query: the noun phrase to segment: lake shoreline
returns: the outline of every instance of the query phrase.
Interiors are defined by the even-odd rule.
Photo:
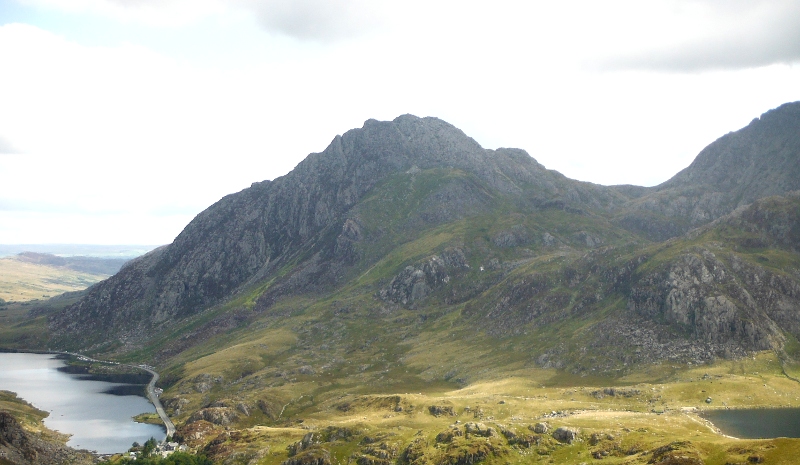
[[[4,374],[0,373],[0,384],[3,390],[15,392],[20,399],[48,415],[42,420],[44,427],[67,437],[67,446],[77,450],[93,451],[97,456],[127,451],[133,442],[142,442],[152,436],[163,440],[168,428],[163,424],[137,422],[135,417],[144,414],[157,414],[156,406],[145,394],[146,385],[127,386],[116,381],[131,380],[130,374],[110,373],[90,374],[85,363],[107,363],[111,365],[121,365],[114,362],[91,361],[78,354],[69,354],[53,351],[32,351],[6,350],[1,353]],[[125,371],[149,371],[143,367],[123,365]],[[147,374],[135,374],[139,382],[151,377]],[[4,355],[16,356],[10,359]]]
[[[708,409],[698,412],[698,416],[720,434],[728,438],[749,440],[756,439],[800,438],[800,408],[794,407],[768,407],[735,408]]]

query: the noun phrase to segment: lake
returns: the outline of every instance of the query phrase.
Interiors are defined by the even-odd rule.
[[[64,361],[47,354],[0,353],[0,390],[14,391],[21,398],[38,408],[51,414],[43,420],[47,427],[72,436],[67,444],[73,448],[93,450],[99,453],[113,453],[127,451],[133,442],[143,443],[152,436],[161,442],[165,437],[165,430],[162,426],[137,423],[132,420],[133,415],[150,412],[155,413],[155,408],[146,398],[135,395],[114,395],[103,392],[122,385],[118,383],[82,380],[80,375],[64,373],[56,370],[66,365]]]
[[[704,412],[702,416],[710,421],[726,435],[744,439],[771,438],[783,437],[792,438],[800,438],[800,408],[771,408],[769,409],[746,409],[712,410]]]

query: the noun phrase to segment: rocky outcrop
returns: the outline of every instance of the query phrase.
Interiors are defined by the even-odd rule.
[[[577,428],[567,427],[560,427],[552,432],[553,438],[560,442],[568,443],[570,444],[577,440],[579,436],[579,431]]]
[[[414,266],[407,266],[397,275],[391,281],[379,294],[382,300],[406,305],[421,301],[430,294],[451,281],[451,274],[469,268],[465,255],[460,248],[448,248],[439,255],[435,255]]]
[[[549,427],[547,423],[543,423],[539,422],[541,423],[536,423],[531,430],[538,434],[545,434],[549,431]]]
[[[493,437],[497,436],[497,432],[494,428],[486,426],[485,424],[478,422],[468,422],[464,424],[464,430],[465,436],[468,440],[471,436],[488,437]]]
[[[783,338],[780,327],[797,330],[797,318],[787,315],[786,310],[800,308],[800,281],[745,262],[735,255],[729,256],[726,261],[721,260],[708,250],[701,250],[696,254],[682,255],[665,270],[645,276],[631,290],[627,308],[651,319],[661,320],[690,332],[698,340],[715,344],[734,342],[749,350],[763,350],[782,346]],[[772,317],[777,318],[783,325],[778,325]]]
[[[516,225],[507,230],[504,230],[498,233],[492,238],[492,242],[498,247],[506,248],[517,247],[529,244],[532,240],[531,236],[524,226],[520,225]]]
[[[326,449],[319,447],[313,447],[289,458],[282,463],[282,465],[331,465],[331,459],[330,452]]]
[[[442,416],[456,416],[456,414],[453,407],[448,405],[432,405],[427,408],[430,414],[437,417]]]
[[[213,424],[223,426],[230,425],[238,420],[239,416],[234,409],[227,407],[209,407],[197,411],[193,414],[190,417],[186,422],[191,423],[199,421],[206,421]]]

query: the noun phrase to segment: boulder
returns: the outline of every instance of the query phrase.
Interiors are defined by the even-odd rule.
[[[543,423],[539,422],[541,423],[536,423],[532,428],[533,431],[538,434],[545,434],[547,433],[549,429],[549,425],[547,423]]]
[[[571,443],[578,439],[579,430],[577,428],[567,427],[559,427],[552,434],[553,438],[560,442]]]

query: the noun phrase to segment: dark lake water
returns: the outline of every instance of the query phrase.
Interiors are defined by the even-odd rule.
[[[141,443],[154,436],[158,441],[165,439],[165,430],[161,426],[137,423],[132,420],[133,416],[148,412],[155,412],[155,408],[146,398],[135,395],[114,395],[103,392],[122,384],[99,381],[81,380],[79,375],[58,372],[57,368],[65,366],[65,362],[52,355],[17,353],[0,353],[0,390],[14,391],[20,397],[38,408],[51,414],[43,421],[48,428],[72,435],[67,445],[75,448],[92,450],[102,453],[125,452],[134,441]]]
[[[715,410],[704,412],[703,417],[709,420],[725,434],[733,437],[753,439],[760,438],[775,438],[779,437],[800,438],[800,408],[778,408],[774,409],[745,409]]]

